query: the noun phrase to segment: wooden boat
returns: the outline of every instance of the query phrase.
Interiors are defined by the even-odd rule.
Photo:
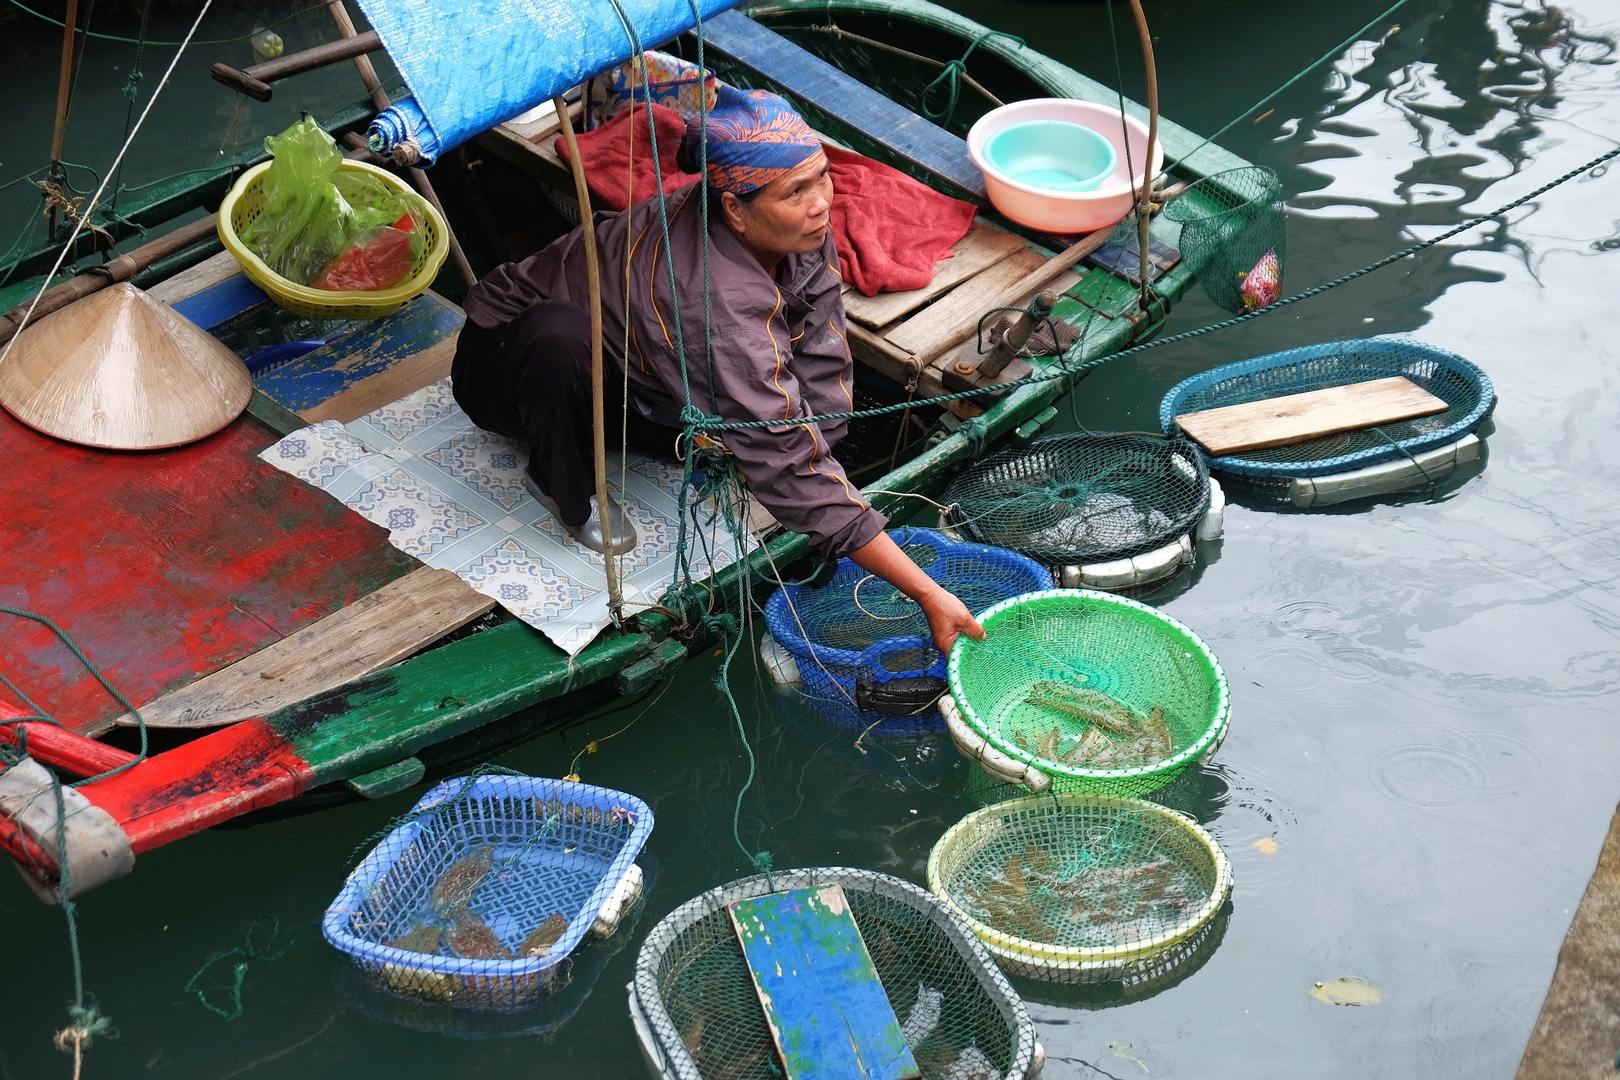
[[[799,534],[770,533],[752,558],[715,573],[695,595],[674,595],[570,657],[533,629],[401,553],[380,553],[363,535],[344,541],[371,552],[311,593],[295,618],[212,659],[194,650],[170,663],[134,698],[154,732],[154,753],[129,769],[79,786],[79,796],[111,817],[136,854],[241,816],[298,812],[357,797],[378,798],[467,767],[620,696],[641,693],[713,641],[702,615],[741,607],[741,590],[808,567],[810,548]],[[924,0],[771,0],[709,28],[706,54],[723,79],[782,91],[827,135],[956,195],[983,196],[961,134],[996,99],[1070,95],[1112,104],[1115,93],[1035,51],[998,36],[981,41],[966,69],[984,93],[963,88],[957,110],[943,128],[918,116],[919,90],[986,29]],[[179,453],[199,479],[242,464],[273,441],[320,419],[351,420],[447,375],[462,312],[452,301],[431,292],[375,324],[329,328],[334,338],[296,363],[260,377],[247,413],[220,436]],[[848,299],[852,345],[869,402],[937,394],[956,349],[940,335],[984,311],[1043,265],[1065,239],[1031,235],[986,211],[926,291]],[[1029,440],[1057,416],[1052,404],[1067,388],[1062,380],[1015,388],[998,399],[913,410],[922,427],[898,455],[892,418],[857,423],[847,447],[867,446],[866,460],[844,461],[856,475],[884,474],[865,485],[875,507],[895,514],[913,509],[899,493],[936,494],[956,469],[996,440]],[[1192,282],[1191,272],[1160,253],[1152,310],[1139,309],[1131,283],[1093,264],[1062,273],[1047,286],[1065,293],[1056,314],[1086,333],[1088,356],[1115,352],[1149,335]],[[204,243],[168,265],[193,264],[150,287],[152,295],[245,352],[255,331],[282,319],[225,254],[207,255]],[[572,191],[544,125],[500,124],[470,149],[483,188],[563,196]],[[27,723],[29,753],[70,776],[91,776],[133,761],[134,736],[117,706],[87,709],[66,729]],[[504,261],[503,227],[476,186],[459,193],[445,183],[446,203],[475,264]],[[0,812],[0,847],[45,882],[56,876],[55,858],[15,819]],[[217,197],[218,177],[123,211],[144,221]],[[95,603],[81,598],[72,630],[116,683],[117,640],[90,640]],[[1212,145],[1172,176],[1180,183],[1244,163]],[[1167,161],[1187,154],[1199,140],[1171,122],[1160,121]],[[266,527],[284,494],[263,494],[243,528]],[[87,527],[75,518],[57,523],[63,550]],[[0,721],[31,711],[0,694]],[[220,495],[199,500],[217,516],[236,506]],[[80,510],[95,513],[94,492],[81,496]],[[86,676],[76,694],[101,693]]]

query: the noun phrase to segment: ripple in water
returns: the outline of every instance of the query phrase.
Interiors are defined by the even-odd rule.
[[[1258,649],[1243,660],[1240,672],[1263,689],[1282,691],[1316,700],[1337,703],[1348,697],[1364,697],[1366,691],[1387,681],[1388,675],[1381,667],[1382,657],[1372,650],[1346,647],[1321,648],[1302,643],[1286,643]]]
[[[1503,732],[1485,731],[1477,732],[1437,732],[1433,740],[1401,744],[1377,752],[1370,766],[1370,778],[1375,789],[1393,801],[1416,809],[1437,809],[1457,806],[1477,798],[1506,796],[1523,790],[1537,777],[1545,762],[1544,754],[1526,738]]]
[[[1318,638],[1339,637],[1344,635],[1351,620],[1350,612],[1326,599],[1307,598],[1288,602],[1278,608],[1275,618],[1276,624],[1286,632],[1306,638]]]

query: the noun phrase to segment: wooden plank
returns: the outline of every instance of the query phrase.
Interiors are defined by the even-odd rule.
[[[449,571],[422,567],[248,657],[141,706],[141,715],[149,727],[184,728],[211,727],[265,715],[396,662],[489,611],[495,604]],[[133,714],[119,716],[118,724],[134,725]]]
[[[921,1076],[838,883],[830,884],[733,902],[727,907],[748,964],[774,1041],[789,1080],[905,1080]]]
[[[1179,415],[1175,420],[1189,436],[1214,456],[1291,444],[1323,436],[1443,412],[1448,404],[1405,378],[1398,376]]]
[[[849,318],[872,328],[880,328],[903,317],[952,287],[1028,246],[1022,238],[981,222],[975,222],[969,232],[952,247],[953,255],[936,263],[933,280],[925,288],[868,297],[853,289],[844,293],[846,314]]]
[[[890,343],[917,356],[929,356],[962,322],[975,320],[986,311],[1005,290],[1047,262],[1043,254],[1027,248],[993,265],[906,321],[885,336]]]
[[[147,292],[154,300],[172,305],[179,301],[195,295],[240,273],[241,266],[229,251],[221,251],[208,259],[152,286]]]
[[[465,315],[432,295],[424,295],[405,305],[398,311],[257,378],[256,387],[287,409],[305,415],[365,381],[457,334]]]
[[[982,202],[987,200],[982,174],[969,157],[965,142],[778,34],[733,9],[703,21],[706,43],[711,49],[766,78],[793,99],[856,130],[898,158],[912,164]]]
[[[1619,809],[1612,818],[1594,870],[1558,954],[1555,971],[1516,1074],[1516,1080],[1606,1080],[1614,1076],[1615,1047],[1620,1037],[1620,984],[1613,975],[1620,965],[1620,813]]]
[[[887,341],[874,332],[856,324],[847,325],[849,347],[853,358],[904,386],[910,385],[918,370],[918,366],[910,354]]]
[[[330,419],[348,423],[450,375],[459,330],[421,352],[398,361],[386,369],[359,382],[325,402],[299,414],[305,421],[311,424]]]

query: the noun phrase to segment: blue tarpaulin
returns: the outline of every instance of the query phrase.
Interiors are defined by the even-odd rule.
[[[407,142],[416,145],[425,164],[482,131],[503,122],[628,59],[636,51],[619,10],[648,50],[693,28],[695,21],[690,0],[618,0],[618,8],[609,0],[357,0],[412,94],[379,114],[369,129],[386,150]],[[735,5],[740,0],[697,0],[697,9],[705,20]]]

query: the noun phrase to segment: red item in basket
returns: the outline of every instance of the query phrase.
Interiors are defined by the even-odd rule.
[[[416,223],[407,213],[392,225],[363,236],[338,257],[315,284],[315,288],[332,291],[374,291],[389,288],[409,276],[414,259],[410,241],[410,231]]]

